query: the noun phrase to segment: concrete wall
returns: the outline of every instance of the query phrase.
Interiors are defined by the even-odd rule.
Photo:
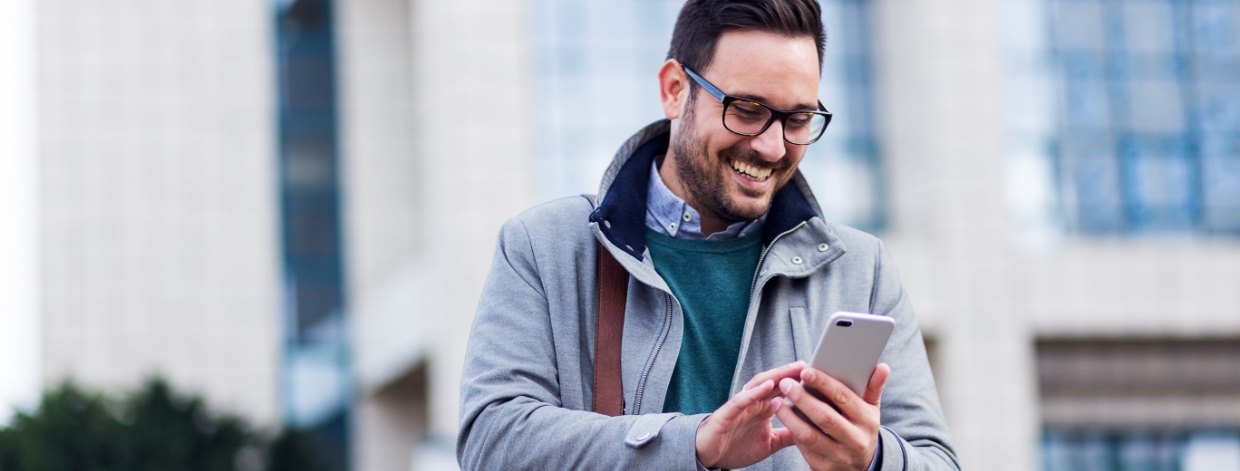
[[[91,386],[133,389],[146,374],[164,374],[176,385],[207,395],[211,404],[272,424],[278,417],[277,381],[279,290],[272,27],[272,9],[268,3],[237,0],[206,2],[171,2],[48,0],[37,4],[38,127],[41,253],[42,357],[45,386],[71,377]]]
[[[37,110],[35,104],[35,1],[21,0],[0,3],[0,137],[0,327],[0,358],[5,358],[5,368],[0,369],[0,425],[7,422],[13,409],[30,407],[37,403],[40,373],[39,352],[38,201]]]
[[[410,0],[340,0],[335,2],[341,120],[340,128],[343,182],[347,274],[355,372],[360,384],[354,407],[352,461],[356,470],[383,470],[408,469],[414,443],[426,432],[427,397],[424,366],[428,352],[426,329],[420,324],[425,296],[416,272],[422,258],[423,202],[420,188],[425,175],[416,151],[418,130],[414,125],[413,64]]]
[[[397,0],[346,0],[339,2],[344,157],[347,167],[346,197],[349,216],[349,269],[355,356],[359,382],[354,463],[361,470],[407,469],[419,444],[452,442],[457,429],[460,373],[469,329],[501,222],[531,205],[534,184],[531,154],[530,82],[530,38],[524,2]],[[433,454],[452,453],[435,444]]]

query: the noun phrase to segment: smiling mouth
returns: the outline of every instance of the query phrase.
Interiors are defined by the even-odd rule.
[[[772,169],[767,169],[755,167],[746,163],[735,160],[731,162],[731,167],[738,173],[752,180],[760,182],[767,180],[773,172]]]

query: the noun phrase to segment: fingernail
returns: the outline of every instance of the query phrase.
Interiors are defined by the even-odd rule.
[[[816,373],[812,369],[804,370],[803,377],[804,381],[809,382],[815,381],[816,377]]]
[[[786,394],[789,393],[792,387],[792,380],[788,379],[784,379],[779,384],[781,391]]]
[[[778,411],[784,404],[782,399],[778,398],[775,398],[771,400],[772,402],[772,406],[774,411]]]

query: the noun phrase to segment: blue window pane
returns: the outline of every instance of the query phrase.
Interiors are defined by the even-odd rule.
[[[1206,229],[1213,232],[1234,233],[1240,232],[1240,152],[1234,150],[1228,155],[1208,156],[1203,159],[1203,185],[1205,204],[1203,218]],[[1233,149],[1240,146],[1233,140]]]
[[[1223,57],[1240,55],[1240,34],[1237,30],[1236,24],[1240,21],[1240,5],[1236,5],[1234,1],[1219,0],[1214,2],[1198,1],[1194,6],[1192,13],[1194,47],[1198,54],[1209,56],[1218,56]]]
[[[1070,79],[1064,81],[1063,85],[1065,96],[1064,105],[1066,109],[1063,117],[1066,125],[1072,128],[1087,128],[1108,129],[1111,124],[1110,112],[1111,106],[1108,93],[1107,81],[1097,79],[1075,80]]]
[[[1129,206],[1129,219],[1136,230],[1166,231],[1188,226],[1192,223],[1194,202],[1193,187],[1193,177],[1195,173],[1183,142],[1161,141],[1150,139],[1131,139],[1123,143],[1123,149]]]
[[[1080,228],[1087,232],[1109,232],[1123,228],[1123,204],[1120,197],[1119,170],[1116,160],[1105,158],[1087,158],[1073,162],[1068,166],[1072,174],[1072,183],[1079,199],[1078,214]]]
[[[1185,114],[1184,91],[1180,82],[1169,80],[1131,80],[1127,88],[1127,112],[1126,127],[1133,132],[1152,135],[1180,135],[1186,131],[1189,123]]]
[[[1082,80],[1088,79],[1099,80],[1107,78],[1107,64],[1108,57],[1104,54],[1085,51],[1064,51],[1060,57],[1063,73],[1066,78]]]
[[[1135,431],[1120,435],[1115,441],[1115,451],[1119,470],[1146,471],[1177,471],[1176,460],[1176,451],[1174,442],[1169,437]]]
[[[1075,228],[1085,232],[1111,232],[1121,229],[1124,223],[1121,176],[1118,160],[1114,158],[1115,151],[1113,143],[1106,133],[1084,131],[1066,134],[1058,147],[1060,154],[1060,165],[1064,180],[1063,185],[1067,191],[1069,215],[1075,223]]]
[[[1124,48],[1135,52],[1154,53],[1175,52],[1178,48],[1177,43],[1180,32],[1176,26],[1177,13],[1170,0],[1125,0],[1121,2],[1121,13],[1118,19],[1125,39]]]
[[[1233,431],[1205,431],[1200,433],[1196,433],[1187,440],[1181,453],[1180,466],[1177,471],[1198,471],[1231,470],[1240,469],[1240,433]]]
[[[1054,37],[1060,49],[1071,51],[1100,52],[1104,51],[1106,43],[1105,36],[1106,31],[1104,11],[1101,3],[1093,1],[1062,1],[1053,3],[1054,13],[1054,19],[1051,26],[1054,30]]]
[[[1196,102],[1197,110],[1203,131],[1207,133],[1221,133],[1240,132],[1240,83],[1201,83],[1197,88],[1199,98]]]

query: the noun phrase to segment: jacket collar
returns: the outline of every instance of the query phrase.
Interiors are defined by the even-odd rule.
[[[588,219],[598,225],[603,235],[615,245],[636,259],[641,260],[646,247],[645,232],[645,216],[650,173],[649,169],[654,159],[666,153],[669,147],[670,121],[660,120],[644,128],[628,140],[620,149],[604,176],[598,194],[599,203]],[[769,246],[777,236],[822,213],[798,169],[790,182],[775,195],[763,228],[762,241],[764,247]]]

